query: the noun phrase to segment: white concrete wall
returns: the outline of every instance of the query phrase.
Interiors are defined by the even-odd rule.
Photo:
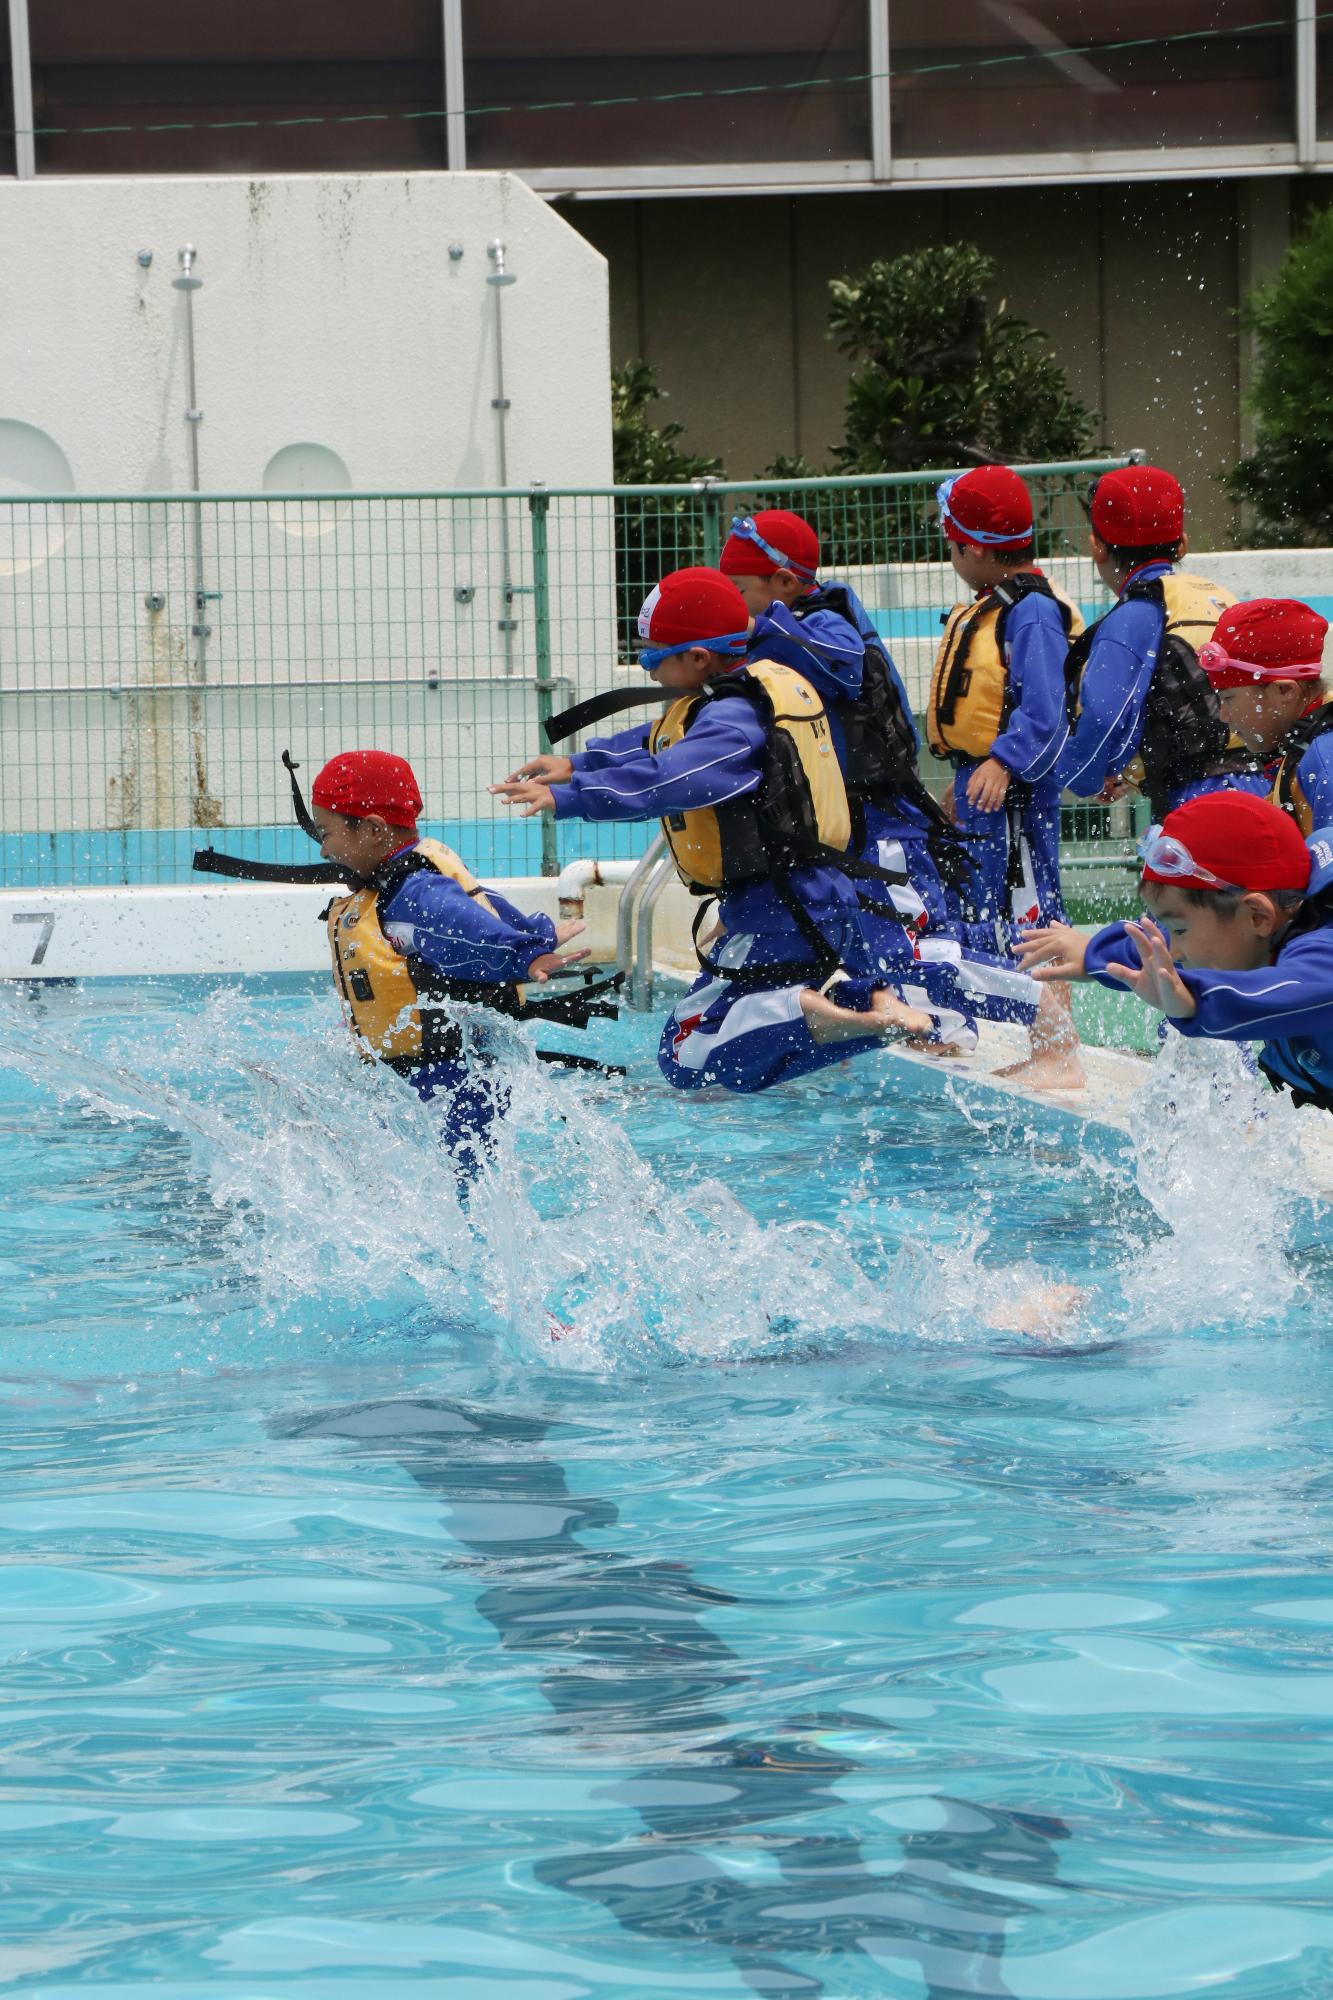
[[[329,966],[326,932],[318,917],[332,893],[328,888],[214,882],[209,885],[0,891],[0,981],[167,975],[235,975],[325,973]],[[683,973],[698,969],[690,931],[697,904],[680,883],[672,882],[656,906],[654,929],[655,962]],[[582,940],[599,964],[614,961],[620,884],[588,886],[583,899],[587,931]],[[526,877],[505,880],[505,893],[523,910],[559,916],[556,878]]]
[[[292,444],[318,443],[344,460],[353,487],[394,492],[499,485],[493,383],[494,290],[486,285],[488,240],[502,238],[516,283],[503,291],[506,392],[510,398],[509,483],[604,484],[610,477],[606,260],[521,182],[507,175],[387,174],[343,178],[44,179],[0,182],[0,266],[6,275],[0,325],[0,418],[36,427],[59,446],[79,493],[182,492],[188,483],[183,294],[172,288],[180,245],[194,243],[202,288],[194,296],[202,483],[207,491],[257,491],[272,455]],[[0,434],[0,481],[22,476],[12,459]]]
[[[606,485],[611,472],[606,269],[603,257],[521,182],[503,174],[0,182],[0,266],[7,277],[0,319],[0,731],[19,752],[0,767],[0,829],[10,833],[265,822],[286,818],[276,753],[295,741],[309,764],[352,742],[392,741],[417,761],[431,798],[467,817],[482,809],[479,784],[535,746],[536,603],[532,593],[531,522],[526,501],[211,505],[202,510],[207,643],[195,637],[193,511],[183,499],[166,507],[21,504],[44,493],[185,495],[190,485],[186,295],[173,287],[181,244],[193,242],[202,286],[193,296],[201,486],[210,493],[292,489],[438,493],[500,484],[495,311],[502,310],[508,484]],[[560,515],[549,523],[556,574],[578,569],[579,628],[554,607],[552,667],[576,681],[613,642],[610,507],[595,521],[583,510],[575,553]],[[499,237],[516,283],[496,290],[486,245]]]

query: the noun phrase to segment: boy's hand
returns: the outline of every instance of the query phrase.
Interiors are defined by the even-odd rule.
[[[1010,785],[1012,775],[1007,767],[994,757],[988,757],[972,774],[967,783],[966,794],[969,803],[978,811],[997,811],[1004,805]]]
[[[509,805],[524,805],[526,809],[521,816],[530,817],[544,811],[553,811],[555,804],[553,793],[549,784],[533,780],[519,780],[515,779],[488,787],[491,793],[501,798]]]
[[[952,779],[940,799],[941,809],[949,820],[956,823],[955,792],[955,783]]]
[[[531,961],[526,978],[537,983],[544,983],[553,975],[585,959],[590,955],[586,949],[571,953],[549,952],[540,954]],[[556,940],[558,945],[562,945],[586,930],[586,922],[574,920],[556,924]]]
[[[1147,1004],[1171,1019],[1189,1019],[1197,1012],[1197,1003],[1181,978],[1162,935],[1154,925],[1130,921],[1125,926],[1136,947],[1141,962],[1138,968],[1108,963],[1106,970],[1109,975],[1125,985]]]
[[[1040,980],[1077,980],[1085,977],[1087,941],[1078,931],[1065,924],[1052,924],[1025,932],[1012,945],[1012,954],[1018,961],[1021,970]]]
[[[548,784],[567,782],[573,772],[572,759],[566,756],[545,754],[536,756],[520,766],[510,774],[506,782],[513,783],[528,779],[535,779]]]

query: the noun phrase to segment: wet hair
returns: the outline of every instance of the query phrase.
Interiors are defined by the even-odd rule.
[[[1238,889],[1215,890],[1164,882],[1146,884],[1147,888],[1172,889],[1188,907],[1209,910],[1227,919],[1235,915],[1245,893],[1264,893],[1283,912],[1294,913],[1305,899],[1306,891],[1291,889],[1273,889],[1255,892]]]
[[[1107,544],[1109,560],[1119,569],[1132,569],[1153,562],[1175,562],[1181,557],[1182,543],[1178,541],[1136,548]]]
[[[991,547],[985,551],[1006,567],[1018,568],[1032,563],[1035,559],[1035,544],[1030,541],[1025,546],[1015,549]]]

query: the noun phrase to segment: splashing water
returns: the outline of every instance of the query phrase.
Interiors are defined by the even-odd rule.
[[[1299,1282],[1286,1256],[1298,1200],[1292,1164],[1299,1157],[1297,1113],[1286,1098],[1273,1094],[1240,1046],[1169,1034],[1132,1108],[1138,1189],[1172,1233],[1129,1261],[1125,1274],[1131,1304],[1151,1324],[1187,1328],[1198,1324],[1202,1300],[1212,1316],[1276,1319],[1289,1307]]]
[[[635,1364],[819,1354],[866,1342],[965,1343],[1000,1332],[1076,1344],[1141,1328],[1198,1329],[1203,1300],[1209,1325],[1274,1318],[1300,1284],[1288,1262],[1293,1111],[1257,1083],[1237,1051],[1170,1038],[1134,1106],[1137,1189],[1172,1235],[1153,1241],[1121,1167],[1090,1139],[1053,1148],[1032,1106],[958,1118],[957,1091],[877,1109],[876,1068],[858,1070],[858,1108],[831,1139],[853,1183],[830,1220],[759,1222],[713,1163],[700,1170],[677,1141],[661,1173],[637,1152],[625,1127],[642,1123],[643,1087],[553,1074],[539,1065],[521,1032],[481,1015],[510,1111],[497,1125],[494,1157],[471,1188],[463,1187],[440,1140],[440,1116],[388,1073],[362,1063],[338,1021],[231,988],[144,1025],[78,994],[50,1007],[11,997],[0,1015],[0,1063],[92,1116],[178,1134],[218,1249],[216,1289],[186,1301],[209,1345],[230,1356],[258,1325],[279,1336],[364,1340],[464,1341],[481,1331],[501,1357],[599,1373]],[[1061,1244],[1012,1243],[1014,1207],[998,1163],[1010,1154],[1021,1187],[1060,1179],[1071,1191],[1065,1238],[1109,1240],[1113,1296],[1088,1309],[1063,1278]],[[944,1176],[944,1219],[874,1192],[878,1147],[901,1142],[904,1117],[919,1146],[947,1163],[959,1141],[979,1156],[980,1196]],[[746,1103],[745,1163],[766,1132],[765,1107]],[[91,1054],[84,1014],[100,1028]]]
[[[463,1187],[440,1143],[438,1115],[388,1072],[360,1062],[346,1033],[269,1020],[234,988],[214,995],[200,1012],[161,1036],[119,1035],[94,1058],[63,1023],[25,1017],[21,1033],[0,1034],[0,1064],[108,1119],[165,1124],[181,1136],[227,1225],[231,1257],[269,1322],[331,1295],[429,1312],[453,1326],[480,1324],[521,1353],[539,1345],[554,1366],[598,1369],[651,1353],[704,1357],[821,1345],[885,1326],[883,1297],[837,1231],[818,1224],[762,1227],[719,1180],[669,1190],[638,1155],[615,1117],[618,1090],[550,1076],[520,1035],[485,1016],[496,1088],[509,1098],[509,1114],[497,1123],[494,1157],[471,1188]]]

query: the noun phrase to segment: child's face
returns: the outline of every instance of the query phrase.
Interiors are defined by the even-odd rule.
[[[1011,572],[1008,566],[999,563],[982,549],[972,544],[950,541],[948,545],[952,564],[959,577],[974,592],[981,591]]]
[[[381,818],[375,816],[349,823],[344,816],[314,804],[312,816],[322,836],[320,851],[323,858],[348,868],[359,877],[369,875],[405,838],[401,830],[392,828]]]
[[[752,619],[762,615],[780,595],[777,589],[775,576],[734,576],[730,579],[736,584]]]
[[[1223,719],[1249,749],[1260,752],[1272,750],[1303,711],[1314,690],[1293,681],[1218,690],[1218,697]]]
[[[705,647],[691,647],[687,652],[670,655],[651,670],[650,677],[665,689],[684,692],[692,691],[700,687],[710,678],[728,669],[733,663],[707,651]]]
[[[731,580],[737,585],[752,619],[768,611],[774,602],[780,602],[790,607],[810,591],[810,585],[790,570],[780,568],[767,576],[735,576]]]
[[[1145,884],[1142,896],[1149,913],[1166,934],[1175,963],[1186,968],[1245,971],[1259,969],[1271,963],[1273,937],[1290,921],[1290,914],[1281,911],[1271,898],[1260,892],[1249,892],[1227,910],[1190,903],[1179,891],[1167,885]]]

